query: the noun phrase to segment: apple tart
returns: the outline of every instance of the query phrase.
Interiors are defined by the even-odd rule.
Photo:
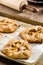
[[[17,40],[13,39],[9,41],[7,45],[3,48],[2,53],[3,53],[7,56],[11,58],[18,59],[26,59],[30,57],[32,52],[31,48],[31,44],[30,44],[27,42],[23,40]]]
[[[1,20],[0,18],[0,32],[5,33],[15,32],[15,31],[18,27],[18,23],[17,25],[16,20],[13,20],[8,18],[4,18]]]
[[[39,43],[43,42],[43,27],[41,26],[34,26],[27,28],[21,32],[20,33],[20,37],[25,40],[31,43],[35,43],[33,42],[38,43]]]

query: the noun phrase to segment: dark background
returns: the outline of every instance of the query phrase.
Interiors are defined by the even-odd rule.
[[[12,61],[0,56],[0,65],[24,65],[13,61]]]

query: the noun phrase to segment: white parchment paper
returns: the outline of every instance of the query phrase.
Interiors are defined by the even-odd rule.
[[[11,34],[5,33],[7,34],[3,33],[2,36],[2,38],[0,40],[0,54],[5,57],[14,61],[16,61],[20,63],[32,65],[36,64],[34,65],[43,65],[43,43],[41,44],[37,43],[39,44],[34,44],[36,43],[32,44],[34,43],[31,44],[32,48],[32,54],[30,58],[26,60],[20,59],[13,59],[6,57],[3,53],[2,55],[1,51],[3,48],[8,42],[10,40],[13,38],[16,39],[21,39],[21,36],[20,38],[19,33],[25,29],[25,24],[24,24],[21,22],[17,21],[18,24],[21,25],[14,33],[9,33]],[[2,18],[4,17],[0,17],[0,20],[4,19]],[[32,25],[28,25],[28,26],[26,24],[26,27],[30,26]],[[23,26],[22,27],[22,25],[23,25]]]
[[[30,58],[26,60],[19,59],[16,60],[16,59],[12,59],[15,61],[15,60],[18,62],[18,61],[23,63],[27,63],[32,64],[37,62],[39,58],[43,53],[43,44],[38,44],[40,43],[36,44],[35,43],[30,45],[32,45],[32,54]],[[15,33],[9,34],[3,34],[3,38],[1,39],[0,40],[1,46],[0,44],[0,49],[1,49],[6,45],[9,40],[13,38],[17,39],[21,39],[19,35],[20,32],[25,29],[23,26],[20,26],[16,31]]]

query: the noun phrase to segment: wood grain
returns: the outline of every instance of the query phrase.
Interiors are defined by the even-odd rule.
[[[0,5],[0,12],[1,12],[5,13],[5,16],[7,16],[6,14],[8,14],[8,16],[8,18],[10,14],[12,18],[13,16],[15,19],[27,22],[31,24],[40,25],[40,24],[43,25],[43,13],[38,13],[40,14],[31,12],[28,10],[23,10],[23,12],[21,13],[9,8],[4,6]]]

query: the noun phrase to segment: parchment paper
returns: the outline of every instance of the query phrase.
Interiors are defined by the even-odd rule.
[[[30,45],[32,45],[32,54],[30,58],[26,60],[19,59],[15,60],[17,59],[12,59],[20,62],[22,62],[32,64],[37,62],[39,58],[43,53],[43,45],[42,47],[43,44],[34,44],[36,43]],[[0,39],[0,44],[1,42],[0,46],[0,50],[3,49],[3,48],[7,43],[10,39],[14,38],[15,39],[21,39],[21,36],[20,38],[19,33],[24,29],[26,29],[24,27],[20,26],[18,30],[15,31],[17,32],[10,34],[3,34],[3,37],[4,38]],[[6,36],[7,36],[7,37],[6,38]]]
[[[19,33],[25,29],[25,27],[21,25],[16,31],[16,32],[9,34],[5,33],[7,34],[3,33],[5,34],[1,34],[4,36],[0,39],[0,54],[5,57],[14,61],[16,61],[20,63],[32,65],[37,63],[37,65],[40,61],[40,65],[42,64],[43,65],[43,61],[42,63],[43,57],[43,42],[41,45],[40,43],[36,44],[35,43],[33,44],[34,43],[31,44],[32,48],[32,54],[30,58],[25,60],[21,59],[13,59],[6,56],[2,53],[1,52],[1,51],[3,48],[8,42],[10,40],[13,38],[15,39],[19,39],[20,41],[21,37],[20,38]],[[18,23],[20,23],[19,20]],[[22,38],[22,40],[23,40],[23,39]]]

